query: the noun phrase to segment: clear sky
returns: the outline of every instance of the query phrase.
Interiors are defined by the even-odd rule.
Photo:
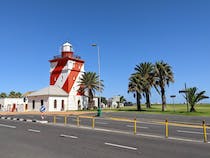
[[[13,90],[23,92],[40,89],[49,85],[49,64],[48,60],[52,59],[54,55],[59,55],[61,45],[67,41],[71,42],[76,54],[80,55],[85,61],[85,71],[91,71],[98,72],[97,57],[97,48],[91,47],[91,43],[96,43],[100,46],[101,62],[101,77],[104,81],[105,88],[103,94],[106,97],[111,97],[117,95],[124,95],[127,100],[134,101],[132,94],[127,94],[128,79],[134,71],[134,67],[138,64],[145,61],[154,63],[161,60],[166,62],[171,65],[174,73],[175,83],[170,85],[166,90],[168,103],[172,102],[169,96],[173,94],[177,95],[175,102],[184,102],[183,96],[177,92],[184,87],[184,82],[189,87],[195,86],[202,90],[206,90],[209,97],[210,95],[210,0],[0,0],[0,47],[1,61],[0,92],[4,92],[8,93]],[[162,100],[155,90],[152,90],[151,102],[159,102]],[[210,102],[209,99],[204,102]]]

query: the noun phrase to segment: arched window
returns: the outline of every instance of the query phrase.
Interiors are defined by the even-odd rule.
[[[35,107],[35,100],[33,100],[32,103],[32,108],[34,111]]]
[[[54,109],[58,108],[57,107],[57,100],[54,100]]]
[[[44,101],[42,99],[41,101],[41,105],[44,105]]]
[[[64,108],[64,100],[62,100],[61,105],[61,109],[63,112]]]

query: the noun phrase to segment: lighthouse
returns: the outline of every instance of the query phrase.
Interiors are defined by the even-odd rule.
[[[53,59],[49,60],[50,64],[50,81],[49,86],[33,92],[27,96],[28,98],[28,109],[26,110],[33,111],[39,111],[39,110],[42,105],[46,105],[46,111],[58,111],[75,110],[79,110],[87,107],[87,97],[85,97],[81,91],[78,91],[80,87],[79,86],[80,81],[81,77],[84,72],[84,60],[74,54],[73,48],[71,44],[67,42],[63,44],[61,48],[60,55],[54,56]]]
[[[49,60],[50,64],[50,86],[56,86],[64,90],[68,95],[68,107],[64,109],[71,110],[76,110],[80,109],[84,106],[85,102],[85,98],[82,94],[78,92],[79,86],[79,82],[81,77],[84,72],[84,60],[83,60],[78,56],[74,55],[73,48],[71,44],[67,42],[62,45],[61,51],[61,55],[56,56],[51,60]]]

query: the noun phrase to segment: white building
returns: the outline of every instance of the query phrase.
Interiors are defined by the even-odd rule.
[[[85,97],[83,93],[78,92],[79,88],[79,82],[81,77],[84,72],[84,62],[80,57],[76,56],[74,56],[72,45],[70,43],[66,43],[62,45],[61,55],[57,56],[54,56],[54,58],[48,62],[50,62],[50,86],[34,92],[29,95],[28,96],[28,110],[33,111],[38,111],[41,105],[42,104],[46,105],[47,109],[47,111],[76,110],[82,109],[87,107],[87,97]]]
[[[0,111],[8,111],[12,112],[19,111],[25,111],[25,108],[27,104],[28,103],[23,101],[25,100],[22,98],[0,98]]]

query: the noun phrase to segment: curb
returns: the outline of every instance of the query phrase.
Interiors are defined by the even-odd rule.
[[[16,117],[12,117],[0,116],[0,119],[9,120],[19,121],[28,122],[41,123],[48,123],[48,121],[41,120],[37,120],[25,119]]]

